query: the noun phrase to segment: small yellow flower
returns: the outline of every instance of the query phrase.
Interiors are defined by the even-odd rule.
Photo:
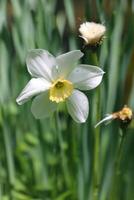
[[[98,23],[90,22],[86,22],[82,24],[81,23],[79,30],[80,34],[81,33],[80,37],[84,39],[86,45],[95,46],[99,44],[102,40],[106,31],[106,27],[103,25]]]

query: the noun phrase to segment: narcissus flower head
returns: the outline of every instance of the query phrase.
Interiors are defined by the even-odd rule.
[[[96,87],[101,83],[102,79],[104,73],[103,70],[98,67],[89,65],[78,65],[77,62],[84,54],[79,50],[75,50],[59,56],[55,57],[45,50],[41,49],[37,49],[29,51],[26,61],[28,71],[33,78],[28,82],[26,86],[16,100],[19,105],[24,103],[34,96],[37,95],[33,100],[31,110],[34,116],[38,119],[49,116],[56,110],[59,103],[65,101],[67,108],[69,113],[76,122],[81,123],[85,122],[88,116],[89,110],[89,105],[88,100],[85,94],[78,90],[88,90],[92,89]]]
[[[106,31],[106,27],[103,25],[98,23],[90,22],[86,22],[82,24],[81,24],[79,29],[80,35],[81,33],[80,37],[84,39],[85,43],[85,45],[94,46],[95,46],[99,45],[102,40],[104,37]]]

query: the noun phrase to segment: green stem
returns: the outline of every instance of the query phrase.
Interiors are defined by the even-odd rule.
[[[94,193],[93,191],[94,200],[97,199],[98,199],[99,191],[99,148],[100,144],[99,131],[97,131],[99,130],[95,131],[95,142],[94,146],[95,144],[94,151]]]
[[[94,160],[93,177],[93,200],[98,200],[99,198],[99,194],[100,178],[100,172],[99,174],[100,170],[100,127],[96,127],[98,128],[94,129]],[[93,123],[97,123],[95,122],[100,121],[100,102],[101,104],[100,99],[100,88],[97,88],[97,89],[94,99],[95,97],[95,105],[93,113],[94,113],[93,122]],[[92,56],[93,61],[94,65],[98,66],[98,62],[96,53],[93,53]]]
[[[115,163],[114,169],[115,169],[113,176],[111,190],[110,198],[111,200],[115,199],[114,200],[118,199],[117,194],[119,188],[121,175],[122,174],[120,166],[122,157],[123,149],[126,139],[126,129],[122,129],[122,134],[120,140],[119,148],[118,149],[116,158]]]
[[[55,114],[55,119],[56,133],[57,133],[60,147],[61,159],[62,167],[65,180],[66,183],[69,187],[70,183],[69,172],[67,164],[66,156],[64,150],[64,145],[63,147],[64,143],[64,140],[63,140],[61,128],[60,123],[60,119],[58,114],[58,110]]]
[[[93,185],[93,200],[95,200],[99,199],[99,193],[100,177],[100,127],[97,127],[94,131],[94,171],[93,175],[94,173],[93,180],[94,178]],[[100,91],[98,88],[96,96],[97,103],[96,101],[96,112],[97,110],[96,117],[96,121],[100,121],[100,101],[99,103],[100,95]]]

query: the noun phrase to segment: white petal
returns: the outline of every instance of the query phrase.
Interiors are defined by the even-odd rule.
[[[66,77],[70,74],[71,71],[75,68],[78,61],[83,55],[83,53],[79,50],[73,50],[75,51],[71,51],[65,54],[63,54],[59,56],[56,58],[58,65],[58,72],[60,76],[65,78]]]
[[[101,83],[104,72],[101,68],[95,66],[87,65],[79,65],[79,66],[75,68],[71,74],[69,75],[68,80],[69,80],[73,83],[75,88],[77,88],[81,90],[88,90],[92,89],[96,87]]]
[[[49,81],[52,81],[55,75],[56,71],[57,71],[56,66],[57,65],[55,57],[48,52],[48,51],[41,49],[33,49],[35,50],[30,50],[27,57],[26,61],[28,70],[30,74],[34,77],[42,77]]]
[[[49,89],[51,84],[50,82],[49,84],[49,82],[42,78],[32,78],[27,84],[18,97],[17,96],[16,102],[20,105],[21,105],[27,101],[33,96],[42,92]]]
[[[49,96],[48,92],[43,92],[45,93],[41,94],[34,98],[33,103],[32,101],[31,111],[34,116],[36,119],[40,119],[43,118],[48,117],[55,111],[57,107],[57,103],[55,103],[49,100]]]
[[[77,90],[74,90],[72,94],[67,100],[66,102],[68,111],[69,113],[72,117],[77,123],[84,123],[86,120],[88,116],[89,110],[89,106],[88,99],[85,94]]]

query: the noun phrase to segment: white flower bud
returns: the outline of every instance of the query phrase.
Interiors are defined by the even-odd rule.
[[[82,24],[81,23],[79,30],[80,34],[81,32],[80,38],[81,36],[84,40],[87,46],[88,45],[92,45],[90,46],[95,45],[100,43],[100,42],[103,38],[106,31],[106,27],[103,25],[98,23],[90,22],[86,22]]]

